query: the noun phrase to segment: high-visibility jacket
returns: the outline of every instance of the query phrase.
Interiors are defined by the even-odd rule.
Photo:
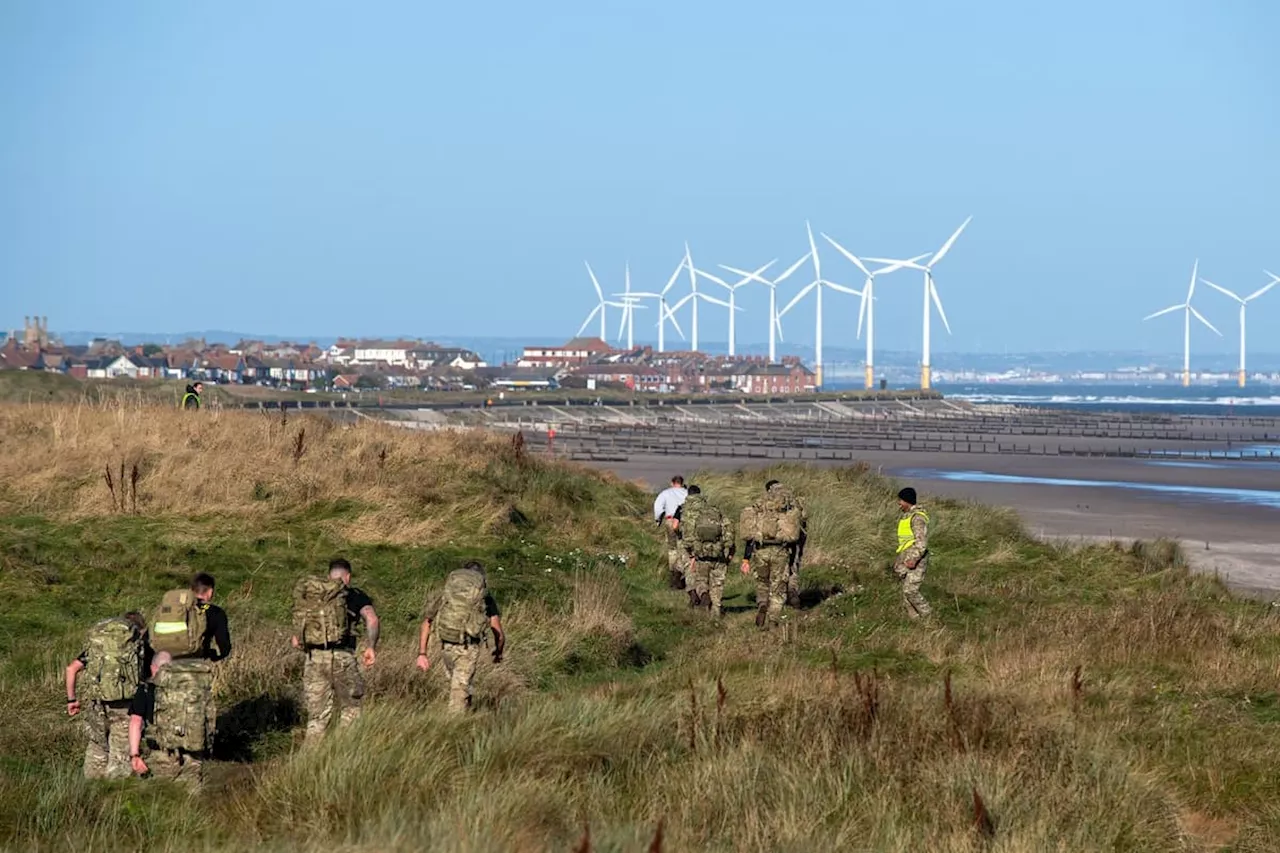
[[[183,396],[180,403],[180,408],[185,409],[189,408],[188,404],[189,400],[194,402],[194,406],[189,407],[191,408],[200,409],[200,399],[199,395],[191,392],[187,392]]]
[[[915,545],[915,535],[912,529],[912,520],[917,516],[921,516],[927,525],[929,518],[927,514],[923,509],[916,507],[909,512],[898,522],[897,531],[898,545],[896,553],[900,554]]]

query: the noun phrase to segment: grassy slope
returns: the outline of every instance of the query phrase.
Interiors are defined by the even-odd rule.
[[[647,494],[604,476],[540,461],[518,465],[502,440],[236,413],[188,415],[168,409],[11,406],[0,410],[0,703],[10,711],[0,731],[0,846],[100,848],[441,849],[571,849],[589,823],[596,849],[643,850],[661,820],[670,849],[973,849],[973,791],[979,791],[996,824],[994,850],[1270,849],[1280,831],[1276,616],[1261,604],[1233,601],[1208,580],[1189,578],[1163,550],[1066,549],[1030,541],[1003,512],[949,502],[933,506],[935,566],[926,588],[941,618],[933,630],[906,623],[887,576],[892,486],[862,469],[773,471],[809,497],[814,541],[805,578],[808,607],[789,616],[788,631],[762,636],[751,627],[751,592],[744,578],[732,578],[726,623],[717,627],[682,608],[682,597],[661,588]],[[159,783],[88,784],[79,779],[80,730],[62,715],[59,678],[89,621],[133,606],[152,607],[166,587],[201,568],[216,573],[238,647],[219,675],[220,738],[208,801],[183,809],[183,794]],[[285,649],[288,586],[336,552],[347,553],[385,618],[384,653],[368,676],[368,709],[362,723],[308,754],[293,754],[300,659]],[[444,717],[442,676],[409,668],[421,599],[462,557],[486,558],[511,632],[508,662],[481,670],[474,718]],[[704,488],[736,511],[759,487],[761,475],[703,477]],[[138,512],[116,510],[101,472],[139,465]],[[1073,696],[1070,674],[1080,665],[1085,686]]]

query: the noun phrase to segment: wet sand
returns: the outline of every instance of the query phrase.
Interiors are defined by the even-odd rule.
[[[1251,462],[1207,465],[1171,465],[1124,459],[1041,457],[987,454],[979,457],[951,453],[923,454],[868,452],[861,459],[886,474],[914,485],[926,502],[931,494],[1014,508],[1032,533],[1043,538],[1093,541],[1171,538],[1181,541],[1195,570],[1217,574],[1239,592],[1280,599],[1280,508],[1228,501],[1227,496],[1148,491],[1101,486],[1073,486],[1015,482],[972,482],[953,478],[970,471],[1018,477],[1152,484],[1163,487],[1200,487],[1280,493],[1280,466]],[[626,461],[590,463],[655,489],[663,488],[673,473],[767,467],[768,462],[728,458],[629,455]],[[844,463],[809,462],[825,466]]]

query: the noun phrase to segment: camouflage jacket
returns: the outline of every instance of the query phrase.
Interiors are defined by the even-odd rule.
[[[698,522],[700,514],[713,505],[701,495],[693,495],[686,499],[681,508],[681,528],[684,532],[681,544],[685,552],[691,556],[697,556],[694,552],[697,545],[693,532]],[[718,507],[714,507],[720,511],[723,522],[720,527],[720,545],[726,559],[731,558],[735,552],[736,543],[733,524],[727,513]]]

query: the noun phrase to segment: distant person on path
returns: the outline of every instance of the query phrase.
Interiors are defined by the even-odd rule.
[[[197,658],[173,659],[168,652],[157,652],[149,668],[149,679],[140,684],[129,706],[128,738],[131,770],[141,776],[150,774],[197,788],[203,783],[203,763],[211,752],[216,726],[216,710],[212,696],[213,666],[208,660]],[[151,748],[145,760],[143,756],[143,738],[145,728]]]
[[[745,574],[752,573],[756,579],[757,627],[764,631],[778,624],[787,595],[796,551],[804,535],[804,512],[794,494],[775,479],[766,482],[764,498],[743,509],[739,524],[744,542],[744,558],[740,570]]]
[[[917,504],[917,494],[914,488],[907,487],[898,492],[898,503],[903,515],[897,526],[897,549],[893,569],[902,585],[902,597],[909,616],[914,619],[930,617],[931,608],[919,590],[926,572],[928,563],[928,528],[929,518],[925,510]]]
[[[685,585],[683,558],[680,545],[679,520],[678,512],[688,496],[684,479],[680,474],[672,477],[669,487],[661,492],[656,498],[653,509],[655,522],[664,526],[667,545],[667,561],[669,586],[674,589],[683,589]]]
[[[197,382],[187,385],[183,396],[180,403],[180,408],[184,410],[197,410],[201,408],[203,388],[203,382]]]
[[[428,601],[420,629],[417,668],[425,673],[431,666],[428,650],[429,637],[434,629],[441,642],[441,653],[450,682],[448,709],[454,713],[463,713],[471,707],[472,683],[479,661],[482,645],[487,644],[488,633],[492,630],[495,640],[493,658],[495,664],[501,663],[506,641],[497,604],[487,587],[487,576],[481,563],[472,561],[447,576],[442,592]]]
[[[67,715],[81,715],[87,736],[83,772],[86,779],[123,778],[130,776],[128,742],[128,709],[133,695],[142,681],[150,657],[145,620],[138,611],[97,623],[88,633],[83,651],[67,666],[65,676]]]
[[[334,709],[338,708],[339,726],[349,725],[360,716],[365,689],[360,670],[361,662],[366,668],[375,665],[380,623],[372,601],[362,590],[350,586],[352,571],[350,563],[341,557],[330,561],[327,578],[305,577],[299,580],[294,590],[292,646],[304,651],[303,692],[307,708],[307,722],[304,744],[315,744],[327,732]],[[356,626],[360,621],[365,625],[365,648],[358,662],[356,654]]]
[[[707,500],[697,485],[689,485],[687,498],[681,508],[683,537],[681,543],[689,564],[690,606],[709,610],[714,617],[720,617],[728,564],[735,552],[735,539],[732,523],[719,507]]]

